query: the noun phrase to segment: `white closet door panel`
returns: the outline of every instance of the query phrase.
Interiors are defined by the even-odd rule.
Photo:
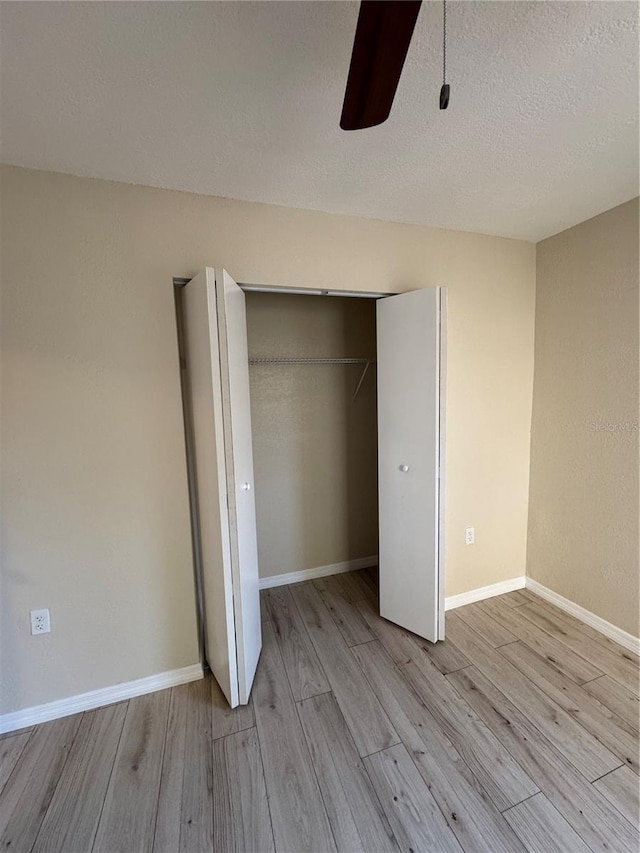
[[[239,704],[247,704],[262,645],[253,464],[245,294],[225,270],[215,270],[218,313],[218,326],[220,345],[227,484],[237,650],[239,694]]]
[[[380,612],[383,617],[433,642],[438,639],[440,602],[439,567],[440,357],[440,288],[429,288],[379,300],[377,306],[379,505],[379,544]]]
[[[185,329],[185,343],[195,456],[194,462],[199,523],[201,562],[205,620],[205,651],[207,662],[232,708],[239,703],[230,530],[227,502],[227,490],[219,342],[214,273],[209,269],[202,272],[186,285],[182,293]]]

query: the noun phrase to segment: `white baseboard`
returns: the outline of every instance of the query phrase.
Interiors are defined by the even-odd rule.
[[[532,579],[527,576],[526,583],[526,588],[540,597],[578,619],[620,645],[640,656],[640,639],[618,627]]]
[[[496,583],[445,598],[445,611],[451,610],[468,604],[516,590],[521,589],[525,587],[525,577],[521,576]]]
[[[203,675],[203,667],[199,663],[193,665],[118,684],[18,711],[0,715],[0,734],[97,708],[174,686],[201,679]]]
[[[378,565],[378,556],[375,555],[317,567],[289,573],[260,578],[259,583],[259,588],[264,589],[306,581],[316,578],[337,574],[370,567]]]

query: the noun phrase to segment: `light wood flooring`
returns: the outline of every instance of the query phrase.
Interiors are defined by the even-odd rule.
[[[212,678],[41,725],[0,739],[0,850],[60,853],[216,852],[391,851],[488,851],[492,853],[524,851],[638,851],[638,660],[619,646],[526,591],[515,592],[447,613],[447,640],[434,646],[378,617],[374,571],[363,570],[262,593],[264,646],[250,704],[231,713]]]

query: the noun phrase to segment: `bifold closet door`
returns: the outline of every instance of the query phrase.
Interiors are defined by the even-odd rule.
[[[184,287],[182,296],[192,430],[205,621],[205,654],[212,671],[231,707],[247,703],[261,648],[261,633],[250,409],[247,337],[244,293],[225,271],[207,268]]]
[[[442,637],[439,621],[442,606],[440,584],[440,507],[441,331],[441,288],[429,288],[377,300],[378,440],[379,478],[379,562],[380,612],[383,617],[433,642]]]

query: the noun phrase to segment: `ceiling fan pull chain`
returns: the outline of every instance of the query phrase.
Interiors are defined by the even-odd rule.
[[[447,22],[446,13],[447,9],[446,0],[443,0],[443,82],[440,93],[440,110],[446,110],[449,104],[450,88],[449,84],[446,83],[446,26]]]
[[[447,22],[446,15],[446,0],[443,0],[443,86],[446,82],[446,26]]]

